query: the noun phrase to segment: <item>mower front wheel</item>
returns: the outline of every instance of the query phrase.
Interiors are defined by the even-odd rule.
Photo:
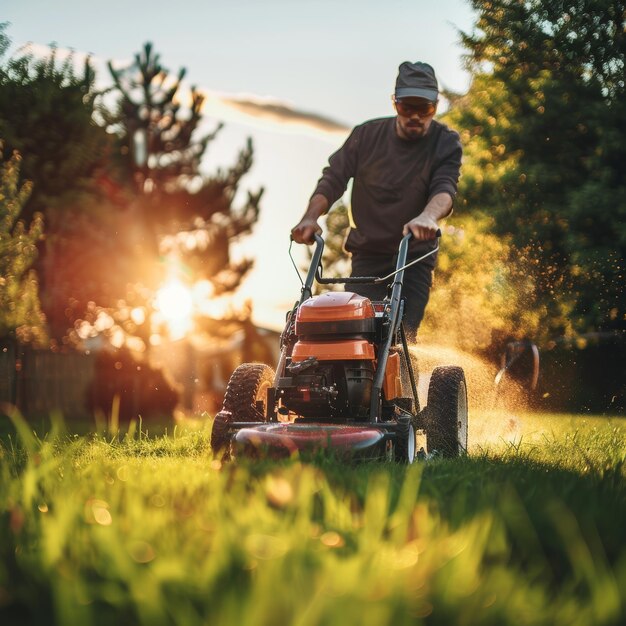
[[[237,367],[230,377],[224,397],[222,410],[215,417],[211,437],[211,447],[215,455],[223,452],[223,458],[228,459],[230,455],[230,422],[266,422],[267,400],[267,390],[272,386],[274,378],[274,372],[271,367],[260,363],[244,363]]]
[[[215,416],[212,427],[210,443],[213,454],[217,457],[221,454],[223,460],[228,460],[230,456],[230,444],[229,423],[233,421],[232,416],[229,412],[221,411]]]
[[[228,383],[223,402],[223,411],[231,412],[234,421],[251,422],[261,422],[266,421],[267,400],[267,390],[272,386],[274,379],[274,370],[266,364],[258,363],[245,363],[238,366],[232,374]]]
[[[455,457],[466,453],[468,444],[468,413],[467,390],[464,372],[460,367],[452,366],[436,367],[432,373],[429,386],[427,405],[425,410],[427,439],[428,453],[436,452],[445,457]]]

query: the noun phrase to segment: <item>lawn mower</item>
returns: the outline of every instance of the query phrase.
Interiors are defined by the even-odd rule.
[[[420,408],[416,379],[402,322],[405,301],[401,294],[405,269],[437,251],[438,245],[426,255],[407,263],[408,246],[412,235],[408,233],[400,242],[395,271],[384,277],[327,278],[322,276],[323,238],[315,234],[315,247],[299,300],[288,314],[280,342],[280,357],[275,371],[264,363],[246,363],[239,365],[230,377],[224,397],[222,410],[215,416],[211,439],[212,450],[227,457],[283,456],[329,453],[342,457],[393,460],[407,464],[427,455],[456,456],[466,452],[468,431],[467,391],[463,369],[455,366],[437,367],[432,371],[425,408]],[[329,291],[313,297],[313,286],[316,279],[318,284],[387,284],[389,293],[382,301],[373,301],[350,291]]]

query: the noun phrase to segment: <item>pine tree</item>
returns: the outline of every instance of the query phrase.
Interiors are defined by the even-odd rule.
[[[253,149],[250,139],[240,154],[237,161],[230,169],[220,170],[212,177],[206,177],[200,171],[201,160],[209,143],[216,137],[222,126],[218,124],[212,132],[197,139],[201,124],[204,96],[192,85],[190,94],[191,102],[188,112],[180,106],[182,86],[186,71],[182,68],[173,80],[150,43],[146,43],[130,67],[119,70],[108,64],[114,84],[113,91],[119,98],[114,112],[101,111],[105,126],[117,133],[119,157],[137,193],[134,209],[143,225],[150,248],[174,257],[197,277],[211,280],[217,293],[234,290],[253,263],[248,259],[237,264],[230,262],[229,245],[237,237],[250,232],[258,217],[263,188],[254,193],[248,192],[247,199],[240,208],[232,206],[242,178],[252,167]],[[187,245],[179,245],[183,239]]]

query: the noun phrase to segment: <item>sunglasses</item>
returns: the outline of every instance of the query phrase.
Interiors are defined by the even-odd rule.
[[[410,103],[392,96],[392,99],[399,114],[404,117],[409,117],[415,114],[422,118],[431,116],[435,113],[437,106],[436,102],[425,100],[423,102],[415,103]]]

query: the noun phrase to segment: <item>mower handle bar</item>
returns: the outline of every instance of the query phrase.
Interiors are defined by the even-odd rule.
[[[386,276],[382,277],[371,277],[367,276],[334,278],[323,278],[321,272],[321,264],[318,262],[314,264],[312,259],[311,267],[315,267],[315,277],[318,283],[323,284],[378,284],[385,283],[390,279],[401,271],[420,262],[438,251],[439,245],[424,255],[406,264],[406,259],[408,251],[408,243],[414,235],[410,232],[403,237],[400,243],[397,262],[395,270]],[[315,233],[316,251],[319,249],[323,252],[324,241],[318,233]],[[435,235],[437,239],[441,237],[441,230],[438,228]]]
[[[410,232],[402,238],[399,246],[396,270],[384,277],[356,277],[334,278],[323,278],[321,274],[321,263],[324,247],[324,240],[318,233],[314,233],[314,238],[316,245],[311,260],[308,272],[302,288],[300,303],[301,304],[307,299],[312,296],[312,287],[315,280],[322,284],[378,284],[383,283],[400,274],[396,281],[402,283],[404,270],[409,267],[436,253],[439,249],[439,245],[424,255],[414,260],[407,264],[406,260],[408,252],[408,244],[414,234]],[[436,232],[436,238],[441,237],[441,231],[439,228]]]

